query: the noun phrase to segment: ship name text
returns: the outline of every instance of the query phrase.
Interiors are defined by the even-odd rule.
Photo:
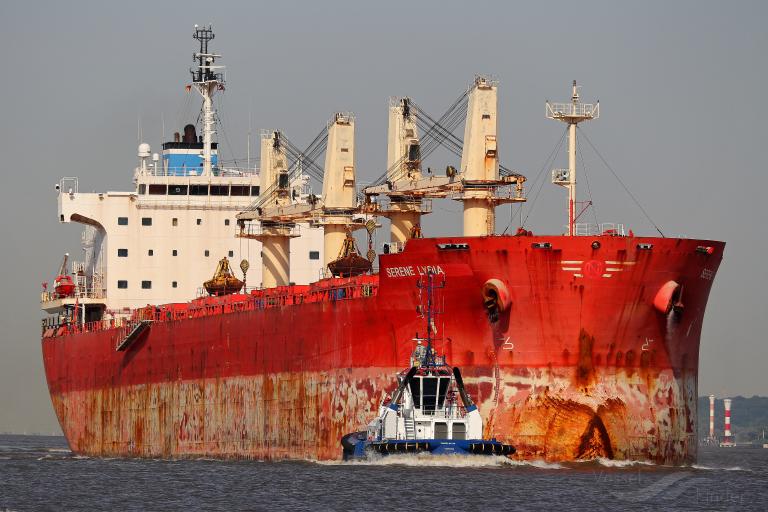
[[[436,274],[446,274],[440,265],[410,265],[406,266],[390,267],[386,269],[387,277],[393,278],[398,277],[410,277],[427,275],[429,273]]]

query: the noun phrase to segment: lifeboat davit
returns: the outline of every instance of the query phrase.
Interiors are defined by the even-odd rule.
[[[71,296],[74,294],[75,286],[71,276],[65,275],[58,275],[54,280],[54,292],[57,298],[63,298]]]

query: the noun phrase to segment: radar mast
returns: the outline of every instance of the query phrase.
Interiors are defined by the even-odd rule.
[[[202,117],[203,141],[203,175],[211,176],[212,159],[211,155],[212,139],[214,132],[214,111],[212,105],[212,98],[217,90],[223,90],[224,86],[223,73],[216,70],[223,70],[224,66],[216,66],[214,61],[222,55],[209,53],[208,44],[215,36],[210,25],[206,27],[195,26],[195,32],[192,37],[200,42],[200,51],[192,55],[197,66],[190,69],[192,76],[192,86],[203,96]]]
[[[568,140],[568,169],[556,169],[552,171],[552,183],[565,187],[568,191],[568,236],[575,236],[575,221],[578,216],[575,211],[576,205],[576,127],[581,122],[599,118],[599,102],[592,104],[581,103],[576,80],[572,84],[572,94],[571,103],[554,103],[546,102],[546,117],[563,122],[569,125]]]

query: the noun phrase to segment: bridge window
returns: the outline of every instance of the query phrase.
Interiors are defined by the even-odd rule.
[[[128,217],[118,217],[117,221],[118,225],[122,225],[123,226],[128,225]]]
[[[165,185],[151,184],[149,186],[149,194],[152,195],[166,195],[167,191],[167,186]]]
[[[210,195],[215,196],[229,196],[229,186],[225,185],[210,185]]]
[[[142,222],[141,220],[142,226],[152,226],[152,218],[150,217],[142,217]]]
[[[146,193],[146,185],[144,184],[140,184],[138,190],[140,195],[145,195]]]
[[[187,185],[169,185],[168,194],[171,195],[187,195],[187,189],[188,191]]]
[[[126,248],[118,248],[118,249],[117,253],[118,257],[127,257],[128,255],[128,249]]]
[[[141,288],[144,289],[151,289],[152,285],[151,281],[145,280],[144,279],[141,283]]]
[[[230,188],[230,195],[233,196],[248,196],[249,194],[249,188],[246,184],[246,186],[238,185],[232,185]]]
[[[128,285],[127,280],[118,280],[117,283],[117,288],[120,289],[127,289]]]
[[[208,185],[191,185],[190,188],[189,195],[201,196],[208,195]]]
[[[319,251],[309,251],[309,259],[312,260],[319,260]]]
[[[251,189],[251,196],[258,196],[260,192],[260,187],[258,186],[252,186]]]

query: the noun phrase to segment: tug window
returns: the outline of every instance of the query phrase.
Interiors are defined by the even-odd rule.
[[[172,286],[173,288],[177,288],[177,281],[173,281],[172,284]]]
[[[319,260],[319,251],[309,251],[309,259],[312,260]]]
[[[225,219],[224,221],[224,225],[227,226],[231,225],[230,224],[230,220],[229,219]]]
[[[152,218],[150,217],[142,217],[142,222],[141,220],[142,226],[152,226]]]
[[[172,226],[178,226],[178,218],[172,218]]]
[[[209,257],[210,253],[209,250],[205,250],[204,253],[205,257]]]
[[[125,226],[123,225],[128,225],[128,218],[126,217],[118,217],[117,221],[118,225]]]
[[[126,248],[119,248],[117,252],[118,257],[127,257],[128,255],[128,249]]]
[[[175,249],[173,250],[172,251],[172,256],[176,256],[178,255],[178,251]]]
[[[443,409],[447,391],[450,379],[444,377],[439,379],[439,385],[437,401],[437,409]]]
[[[143,280],[141,284],[142,289],[151,289],[152,285],[151,281],[145,280]]]
[[[127,281],[128,280],[118,280],[117,283],[117,288],[120,289],[127,289],[128,286]]]
[[[148,256],[153,256],[154,252],[153,254],[153,249],[149,249],[148,252]]]
[[[234,251],[230,250],[228,253],[228,257],[232,258],[233,256],[234,258]]]
[[[423,410],[425,413],[434,412],[436,407],[438,383],[438,378],[434,377],[422,377],[423,385]]]
[[[201,218],[197,218],[196,221],[196,223],[198,226],[202,224],[202,220]]]
[[[417,408],[422,408],[421,401],[421,383],[422,377],[416,377],[412,378],[409,385],[413,399],[414,405]]]

